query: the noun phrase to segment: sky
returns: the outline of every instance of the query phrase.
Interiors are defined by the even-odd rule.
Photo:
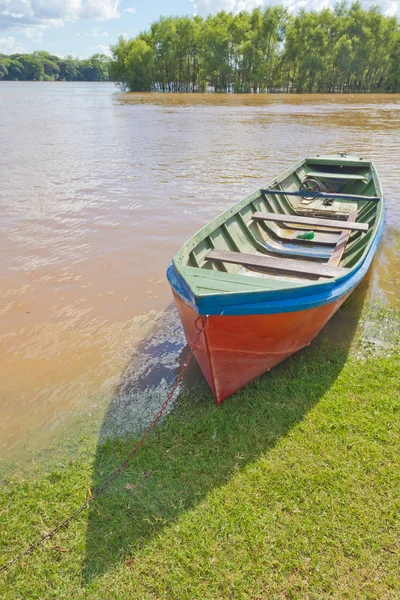
[[[216,13],[220,10],[238,12],[242,10],[251,10],[256,7],[277,4],[283,4],[293,12],[303,8],[307,10],[319,10],[335,4],[337,0],[0,0],[0,53],[8,54],[25,52],[30,53],[36,50],[45,50],[62,57],[70,54],[80,58],[85,58],[97,52],[109,53],[109,45],[115,43],[120,35],[130,38],[145,30],[161,16],[198,14],[204,16]],[[400,17],[400,0],[361,0],[362,7],[366,9],[375,4],[380,6],[384,14]]]

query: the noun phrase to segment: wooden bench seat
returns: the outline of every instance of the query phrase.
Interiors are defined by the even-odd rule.
[[[328,199],[337,199],[351,201],[372,201],[377,202],[381,201],[381,198],[377,196],[367,196],[355,194],[347,194],[332,192],[324,192],[300,191],[293,191],[277,189],[261,189],[259,193],[268,195],[270,194],[288,196],[301,197],[307,199],[315,198]]]
[[[348,269],[314,262],[291,259],[275,258],[275,257],[213,249],[206,255],[205,259],[216,261],[235,264],[240,264],[246,266],[259,268],[276,273],[284,273],[292,275],[309,276],[328,278],[332,278],[344,275],[348,273]]]
[[[360,223],[337,220],[309,217],[304,217],[300,216],[279,214],[273,213],[255,212],[253,215],[253,219],[277,222],[283,222],[287,224],[301,224],[313,227],[320,228],[318,227],[324,228],[328,227],[332,229],[341,230],[360,231],[364,232],[368,231],[369,225],[364,223]]]
[[[366,182],[368,180],[365,176],[357,174],[334,173],[315,171],[310,171],[306,173],[306,177],[325,179],[333,179],[345,181],[349,181],[353,180]]]

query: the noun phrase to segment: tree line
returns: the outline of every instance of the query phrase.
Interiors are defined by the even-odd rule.
[[[31,54],[16,54],[8,55],[0,54],[0,80],[29,81],[108,81],[110,78],[109,70],[110,62],[110,58],[103,54],[95,54],[89,58],[81,60],[75,58],[69,55],[65,58],[61,58],[44,51],[36,51]]]
[[[334,8],[291,15],[283,6],[272,6],[234,14],[223,11],[204,19],[200,17],[163,17],[151,25],[150,30],[139,34],[136,38],[128,40],[122,37],[111,48],[113,59],[110,65],[110,76],[125,88],[134,91],[193,92],[208,91],[246,93],[277,92],[400,92],[400,24],[396,18],[382,15],[377,6],[364,11],[358,1],[349,6],[342,0]]]

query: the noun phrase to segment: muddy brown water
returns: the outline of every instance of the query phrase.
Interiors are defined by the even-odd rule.
[[[0,267],[0,458],[11,456],[22,448],[39,448],[81,416],[88,419],[97,411],[104,410],[121,385],[121,376],[127,368],[150,374],[149,365],[161,371],[159,394],[166,390],[184,340],[173,310],[165,270],[172,255],[193,232],[253,189],[260,186],[305,155],[346,151],[375,160],[387,198],[387,232],[370,276],[372,294],[389,304],[398,301],[400,205],[400,95],[339,96],[122,94],[112,84],[0,82],[0,215],[1,240]],[[135,366],[135,352],[144,351],[145,360]],[[150,400],[145,394],[140,401],[152,411]],[[157,342],[152,343],[142,344],[150,333]],[[131,415],[126,413],[123,417],[128,431]]]

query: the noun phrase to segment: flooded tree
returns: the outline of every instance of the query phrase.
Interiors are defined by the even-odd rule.
[[[203,19],[199,17],[163,17],[151,25],[150,30],[129,41],[122,38],[111,48],[113,55],[111,70],[114,78],[133,91],[197,92],[202,91],[250,93],[282,91],[291,92],[400,92],[400,24],[396,18],[382,15],[376,6],[364,11],[358,1],[349,6],[342,0],[334,8],[291,15],[283,6],[275,6],[234,14],[223,11]]]

